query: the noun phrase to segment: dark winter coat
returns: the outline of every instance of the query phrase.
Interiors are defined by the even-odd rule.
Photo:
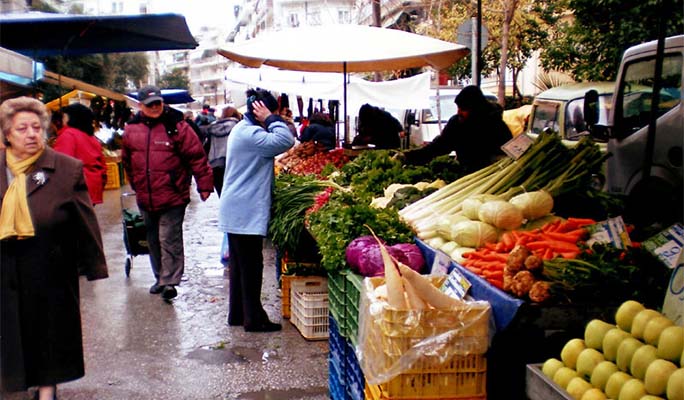
[[[136,200],[141,209],[151,212],[163,210],[189,203],[191,178],[195,177],[198,192],[214,192],[212,171],[201,143],[196,134],[183,118],[181,113],[166,107],[162,116],[154,120],[144,117],[140,112],[127,124],[124,131],[122,151],[122,162],[132,188],[136,193]]]
[[[80,378],[84,375],[84,366],[80,312],[79,275],[86,275],[89,280],[106,278],[108,275],[99,227],[89,196],[83,173],[83,163],[47,148],[27,176],[27,197],[36,236],[24,240],[8,239],[0,241],[0,353],[1,389],[7,391],[19,391],[31,386],[52,385]],[[0,150],[0,205],[8,187],[8,181],[5,150]],[[45,178],[41,185],[38,178],[41,174]]]
[[[313,141],[319,143],[323,145],[328,149],[333,149],[335,146],[335,132],[333,127],[318,123],[312,121],[303,131],[300,138],[301,142]]]
[[[228,118],[219,120],[207,127],[207,141],[208,145],[206,149],[209,163],[212,168],[216,168],[225,167],[226,156],[226,152],[228,137],[232,129],[239,121],[237,118]]]
[[[493,163],[499,157],[505,154],[500,147],[513,137],[510,130],[502,119],[501,110],[489,105],[484,109],[474,113],[465,121],[460,120],[458,115],[452,116],[441,134],[430,143],[421,148],[404,153],[408,164],[425,164],[435,157],[455,151],[458,162],[468,171],[475,171]]]

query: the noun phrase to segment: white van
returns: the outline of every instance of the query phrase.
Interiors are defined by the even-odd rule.
[[[424,109],[411,109],[403,111],[401,121],[409,138],[409,142],[410,146],[420,146],[426,142],[430,142],[441,133],[450,118],[457,113],[457,106],[455,103],[455,99],[461,89],[459,88],[446,88],[444,89],[432,89],[432,93],[430,97],[430,108]],[[493,102],[497,102],[497,97],[491,93],[483,91],[486,98]]]
[[[617,77],[617,83],[608,127],[595,125],[593,134],[598,137],[608,135],[607,150],[613,155],[606,162],[606,183],[608,191],[627,195],[627,216],[635,225],[646,226],[668,225],[674,222],[682,222],[683,200],[683,183],[684,108],[682,97],[684,90],[684,35],[666,38],[662,62],[661,87],[659,91],[654,136],[649,144],[649,130],[657,53],[657,40],[631,47],[625,51]],[[588,113],[595,116],[597,105],[594,101],[597,93],[587,94],[585,101],[585,117]],[[651,170],[647,176],[645,167]]]

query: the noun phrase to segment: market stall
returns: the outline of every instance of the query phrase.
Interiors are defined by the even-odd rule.
[[[569,339],[582,337],[587,323],[595,319],[610,322],[624,300],[637,299],[648,308],[660,309],[671,272],[653,254],[629,240],[629,229],[620,218],[620,200],[591,187],[591,175],[600,168],[606,155],[588,138],[573,149],[565,148],[554,135],[542,136],[514,155],[473,173],[463,174],[457,162],[447,157],[422,167],[406,167],[392,157],[391,151],[365,151],[336,165],[320,163],[314,172],[283,167],[278,177],[274,205],[281,201],[292,210],[288,197],[302,199],[300,187],[312,188],[306,200],[302,200],[297,213],[286,218],[276,209],[272,225],[283,233],[293,220],[301,221],[301,229],[315,239],[321,259],[308,267],[327,272],[329,323],[331,394],[333,398],[454,398],[527,399],[526,376],[528,365],[537,365],[557,356]],[[451,352],[431,349],[432,334],[441,337],[439,332],[410,334],[400,330],[407,319],[384,316],[375,328],[368,329],[368,321],[380,310],[402,310],[405,306],[374,304],[384,290],[391,305],[391,286],[383,247],[399,263],[413,266],[423,274],[449,274],[449,283],[439,287],[457,296],[469,295],[465,301],[484,301],[492,312],[483,364],[470,364],[470,376],[461,368],[448,369],[449,360],[429,361],[431,354]],[[405,368],[393,369],[394,359],[378,360],[374,354],[405,356]],[[411,345],[396,346],[395,340],[412,334]],[[404,282],[405,297],[412,308],[409,286]],[[277,247],[285,243],[277,234],[272,237]],[[465,343],[463,337],[452,342],[457,348]],[[451,389],[440,387],[439,382],[451,382]],[[401,280],[410,276],[399,266]],[[368,236],[372,230],[384,245]],[[378,280],[385,276],[387,289]],[[415,313],[414,321],[425,321]],[[368,288],[371,277],[377,284]],[[296,249],[296,241],[286,244]],[[475,357],[473,352],[462,356]]]

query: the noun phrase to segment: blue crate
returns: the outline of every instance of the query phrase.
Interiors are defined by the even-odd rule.
[[[329,388],[330,396],[331,400],[347,400],[346,389],[341,381],[341,377],[333,360],[329,357]]]
[[[354,346],[350,340],[346,340],[345,363],[345,368],[344,372],[345,376],[345,386],[347,394],[351,400],[363,400],[364,398],[365,378],[354,350]]]

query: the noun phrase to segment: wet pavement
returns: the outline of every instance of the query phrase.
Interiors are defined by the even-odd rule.
[[[124,267],[127,254],[123,241],[120,190],[107,190],[104,203],[95,207],[102,231],[110,278],[90,283],[84,279],[81,284],[81,302],[86,363],[86,374],[84,378],[58,386],[59,400],[199,400],[210,399],[253,400],[292,399],[311,400],[328,399],[328,341],[306,341],[288,320],[282,319],[280,294],[275,276],[274,250],[267,244],[264,251],[265,268],[262,301],[271,320],[283,322],[283,331],[273,333],[247,333],[240,327],[228,327],[227,322],[227,305],[228,285],[227,272],[218,260],[222,237],[217,229],[218,199],[214,194],[203,204],[195,192],[187,209],[184,227],[186,262],[184,282],[178,287],[178,297],[169,303],[147,292],[154,281],[147,254],[133,257],[130,277],[126,277]],[[27,399],[27,394],[7,395],[7,400]],[[124,207],[130,207],[132,198],[124,198]]]

